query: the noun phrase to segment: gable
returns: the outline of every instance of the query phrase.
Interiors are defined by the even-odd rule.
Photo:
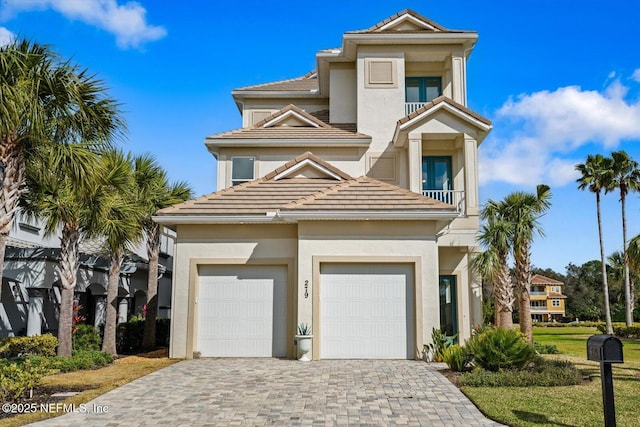
[[[284,127],[311,127],[315,128],[324,127],[318,121],[318,120],[308,115],[300,113],[294,110],[290,110],[286,111],[281,111],[264,119],[258,126],[263,128]]]
[[[405,12],[405,13],[380,27],[377,31],[438,31],[441,30],[428,21],[414,15],[410,12]]]

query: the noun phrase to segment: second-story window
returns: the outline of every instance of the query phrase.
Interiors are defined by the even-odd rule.
[[[405,86],[406,103],[424,103],[429,102],[438,97],[442,94],[442,83],[440,77],[406,77]]]
[[[422,159],[422,186],[423,191],[428,190],[452,190],[452,162],[450,156],[424,156]]]
[[[254,179],[254,165],[255,159],[252,157],[232,157],[231,161],[232,165],[231,176],[231,184],[234,185],[240,184]]]

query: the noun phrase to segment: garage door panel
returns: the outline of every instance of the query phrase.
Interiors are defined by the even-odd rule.
[[[321,322],[321,358],[413,358],[414,339],[413,275],[411,265],[387,264],[327,264],[321,266],[320,314]]]
[[[201,267],[198,306],[197,347],[203,357],[286,357],[286,267],[274,266],[214,266],[216,267]]]

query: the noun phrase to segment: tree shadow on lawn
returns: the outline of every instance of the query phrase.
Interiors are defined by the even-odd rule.
[[[558,426],[563,427],[580,427],[574,425],[562,423],[554,422],[548,419],[546,415],[542,414],[534,413],[526,411],[512,410],[513,414],[520,420],[525,421],[536,424],[541,424]]]

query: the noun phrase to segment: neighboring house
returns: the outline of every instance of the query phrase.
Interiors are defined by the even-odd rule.
[[[59,280],[56,268],[60,252],[60,236],[45,236],[43,224],[18,213],[7,243],[0,299],[0,337],[24,335],[36,335],[49,332],[57,335],[60,297]],[[80,251],[80,268],[78,272],[75,299],[82,307],[80,314],[86,317],[85,322],[98,327],[104,324],[106,312],[106,295],[109,262],[107,257],[101,256],[100,251],[101,243],[96,241],[82,241]],[[126,256],[120,280],[118,322],[125,322],[133,315],[141,312],[146,300],[148,263],[144,246],[140,246]],[[170,317],[171,276],[174,242],[174,233],[167,229],[161,243],[159,293],[159,317]]]
[[[430,342],[433,327],[467,339],[474,325],[482,323],[481,284],[468,266],[477,250],[478,212],[477,149],[492,127],[490,121],[467,108],[466,63],[478,36],[476,32],[449,30],[408,9],[364,30],[344,33],[342,46],[316,53],[317,70],[298,78],[236,89],[232,93],[242,116],[243,128],[207,137],[204,143],[218,161],[217,192],[158,211],[155,220],[177,231],[172,308],[170,357],[297,357],[294,339],[297,323],[307,323],[313,330],[312,358],[384,358],[411,359],[422,356],[423,344]]]
[[[537,274],[532,277],[531,282],[530,301],[532,318],[534,322],[551,322],[560,321],[565,315],[565,302],[566,296],[562,294],[562,289],[563,283],[559,281]]]

